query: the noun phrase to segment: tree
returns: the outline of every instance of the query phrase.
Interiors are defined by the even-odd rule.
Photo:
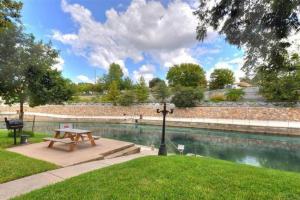
[[[1,0],[0,3],[0,31],[4,29],[4,28],[8,28],[13,26],[15,22],[19,21],[19,19],[21,16],[21,14],[20,13],[23,5],[22,2],[18,1],[10,0]]]
[[[204,96],[202,91],[198,88],[184,87],[182,87],[177,90],[172,98],[171,102],[175,104],[176,107],[194,107],[196,106],[198,102],[202,100]]]
[[[133,104],[135,99],[135,95],[133,91],[131,90],[127,90],[125,91],[119,96],[118,103],[123,106],[129,106]]]
[[[124,90],[129,90],[133,89],[133,83],[131,79],[129,78],[131,77],[126,77],[123,81],[122,79],[121,85],[121,89],[123,90],[126,89]]]
[[[94,91],[94,84],[90,83],[78,83],[76,88],[78,93],[83,94],[89,94],[89,93]]]
[[[282,48],[284,49],[290,46],[290,42],[283,41],[296,31],[299,30],[300,24],[297,14],[299,10],[300,2],[299,0],[262,0],[252,1],[228,0],[214,1],[218,3],[212,4],[211,0],[202,0],[198,9],[194,14],[198,17],[197,38],[199,40],[204,40],[207,35],[208,30],[211,26],[215,30],[219,31],[220,34],[225,35],[225,39],[231,44],[241,47],[245,50],[246,57],[246,61],[243,68],[247,71],[255,70],[261,60],[266,61],[270,56],[271,51]]]
[[[145,80],[142,76],[136,86],[135,91],[136,95],[136,99],[139,103],[143,103],[147,101],[149,96],[149,90],[147,86],[146,85]]]
[[[163,81],[156,83],[155,87],[152,89],[152,93],[156,100],[161,101],[159,102],[164,102],[170,95],[170,91],[168,87],[167,86],[164,81]]]
[[[229,84],[233,84],[235,79],[234,77],[234,73],[231,70],[227,69],[215,69],[211,75],[210,76],[209,88],[212,89],[223,89],[225,85]]]
[[[113,105],[117,105],[117,103],[120,93],[118,86],[117,81],[112,81],[112,82],[109,87],[109,89],[107,95],[107,100],[113,103]]]
[[[123,73],[121,68],[119,64],[113,63],[109,66],[109,69],[108,74],[104,76],[104,80],[106,87],[107,90],[114,80],[117,85],[119,89],[120,89],[122,81]]]
[[[167,79],[169,83],[169,85],[173,87],[175,86],[194,87],[200,87],[204,88],[206,87],[206,83],[205,72],[199,65],[190,63],[183,63],[185,64],[175,65],[170,68],[167,74]]]
[[[149,88],[154,88],[157,84],[162,82],[165,83],[165,81],[164,81],[159,78],[153,78],[153,79],[149,81]]]
[[[255,79],[259,80],[258,83],[260,89],[260,93],[268,100],[273,101],[282,101],[295,102],[299,100],[300,82],[300,59],[298,54],[294,54],[289,57],[286,51],[276,55],[277,59],[272,59],[267,66],[264,65],[259,67],[258,71],[256,75]]]
[[[6,104],[20,103],[20,113],[19,118],[23,120],[24,111],[23,106],[25,102],[28,102],[30,106],[34,106],[43,105],[49,103],[62,103],[68,100],[72,97],[73,93],[70,82],[62,77],[60,72],[52,68],[57,61],[58,53],[55,49],[52,48],[51,44],[44,44],[42,41],[36,42],[33,36],[23,33],[22,28],[14,26],[12,28],[6,29],[0,32],[0,78],[1,82],[0,87],[0,95]]]

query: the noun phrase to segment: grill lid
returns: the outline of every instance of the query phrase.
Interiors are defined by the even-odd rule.
[[[7,128],[18,127],[23,127],[23,121],[18,119],[15,119],[7,120],[7,118],[5,118],[5,121]]]

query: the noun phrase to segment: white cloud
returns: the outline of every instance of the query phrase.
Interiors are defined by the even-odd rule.
[[[58,71],[62,71],[63,69],[64,62],[65,62],[63,58],[62,57],[58,57],[56,61],[58,62],[56,64],[52,66],[52,69],[57,69]]]
[[[79,75],[76,77],[77,81],[77,82],[90,83],[94,83],[94,81],[88,77],[84,75]]]
[[[244,61],[245,60],[241,57],[237,57],[230,60],[224,60],[220,61],[213,66],[215,67],[213,67],[207,71],[206,76],[207,80],[210,80],[210,76],[212,72],[216,69],[229,69],[233,71],[234,73],[235,78],[238,83],[239,79],[240,78],[245,76],[245,74],[241,69],[243,65]]]
[[[198,20],[193,14],[194,8],[191,3],[192,1],[186,2],[182,0],[171,1],[165,8],[160,1],[133,0],[125,12],[118,12],[113,8],[106,11],[106,21],[102,23],[94,19],[91,12],[83,6],[78,4],[69,4],[66,0],[62,0],[61,4],[63,11],[70,14],[73,20],[78,26],[77,32],[73,33],[63,33],[54,29],[52,38],[70,46],[73,52],[79,55],[86,57],[93,66],[100,67],[107,70],[111,62],[119,62],[123,64],[122,68],[125,74],[129,74],[124,64],[126,58],[130,58],[137,62],[144,60],[144,54],[149,55],[153,60],[157,61],[162,65],[167,66],[181,62],[197,62],[191,53],[190,49],[196,45],[196,28]],[[212,41],[217,37],[217,33],[213,32],[209,32],[208,41]]]
[[[136,82],[143,76],[147,84],[150,80],[154,78],[155,68],[153,65],[142,65],[138,70],[134,70],[133,73],[133,77]]]
[[[162,64],[162,65],[166,67],[170,67],[176,64],[185,63],[193,63],[198,64],[198,62],[195,58],[190,55],[192,54],[188,49],[182,48],[181,48],[174,51],[161,51],[153,53],[159,60]]]

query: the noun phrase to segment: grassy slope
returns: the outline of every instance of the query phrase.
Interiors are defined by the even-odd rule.
[[[126,199],[130,200],[139,199],[177,199],[181,200],[186,199],[225,199],[260,199],[300,199],[300,174],[254,167],[207,158],[171,156],[172,157],[146,157],[124,163],[81,175],[65,181],[30,193],[15,199],[70,199],[74,200],[113,199]]]
[[[53,164],[35,159],[30,158],[16,153],[9,152],[3,149],[4,148],[11,147],[13,143],[13,138],[11,138],[7,137],[7,131],[1,130],[0,131],[0,183],[2,183],[13,180],[19,178],[27,176],[41,172],[57,168],[57,166]],[[45,135],[41,134],[35,134],[35,137],[30,138],[30,142],[40,142]]]

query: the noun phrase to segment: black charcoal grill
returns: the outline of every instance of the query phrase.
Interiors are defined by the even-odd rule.
[[[14,143],[15,145],[17,144],[16,137],[17,139],[16,132],[17,128],[20,132],[21,131],[24,125],[22,120],[14,119],[9,120],[5,117],[6,128],[9,130],[13,130],[14,132]]]

